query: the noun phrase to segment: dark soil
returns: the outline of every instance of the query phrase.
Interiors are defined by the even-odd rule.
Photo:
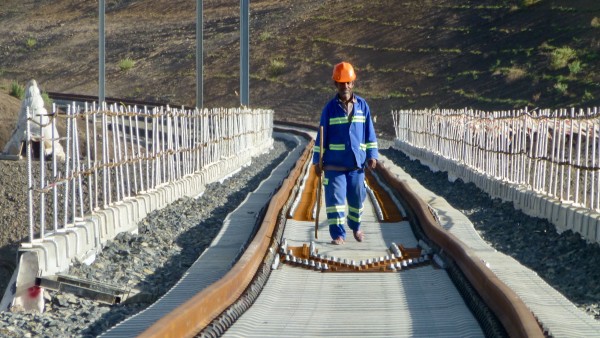
[[[600,0],[543,0],[526,7],[521,0],[490,0],[472,1],[450,0],[359,0],[355,1],[319,0],[291,1],[251,0],[250,106],[275,109],[276,119],[316,124],[323,104],[335,93],[330,79],[332,66],[343,59],[354,63],[358,76],[356,90],[370,103],[378,132],[389,138],[394,137],[390,111],[394,109],[439,107],[444,108],[470,107],[488,110],[506,110],[525,106],[547,108],[600,106]],[[43,91],[98,95],[98,2],[67,0],[4,0],[0,6],[0,150],[4,147],[16,123],[20,101],[8,95],[11,81],[23,84],[35,78]],[[106,96],[195,106],[195,0],[106,0]],[[204,0],[204,107],[239,107],[239,1]],[[13,262],[12,250],[26,235],[26,177],[23,163],[0,161],[0,258]],[[562,67],[551,67],[552,52],[567,47],[576,52]],[[118,64],[127,58],[135,61],[133,68],[123,71]]]

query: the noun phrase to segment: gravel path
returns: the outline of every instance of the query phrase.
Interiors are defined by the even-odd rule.
[[[292,146],[276,140],[273,150],[253,160],[252,164],[224,182],[209,185],[204,195],[197,199],[184,198],[161,210],[153,212],[142,221],[138,235],[123,233],[110,243],[91,266],[76,264],[69,274],[124,287],[135,287],[154,297],[164,294],[196,259],[217,233],[225,216],[236,208],[249,192],[253,191]],[[471,184],[465,184],[459,180],[450,184],[445,173],[433,173],[416,161],[412,161],[400,152],[387,148],[393,143],[380,139],[381,152],[428,188],[449,201],[453,206],[467,215],[483,238],[497,249],[515,258],[535,271],[572,301],[599,319],[600,286],[598,282],[600,271],[593,263],[600,259],[600,246],[587,244],[579,236],[568,231],[558,235],[548,222],[527,216],[513,208],[512,204],[493,199]],[[145,308],[149,303],[122,304],[109,306],[66,294],[52,293],[44,314],[0,312],[0,337],[47,337],[70,336],[94,337],[129,316]],[[6,198],[2,195],[2,203],[7,203]]]

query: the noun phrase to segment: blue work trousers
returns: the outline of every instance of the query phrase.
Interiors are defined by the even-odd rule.
[[[358,231],[360,228],[363,205],[366,195],[365,177],[364,168],[352,171],[341,171],[325,170],[324,177],[325,202],[330,234],[333,240],[341,237],[346,239],[346,231],[344,225],[347,218],[348,227],[353,231]],[[348,213],[346,217],[346,200],[348,204]]]

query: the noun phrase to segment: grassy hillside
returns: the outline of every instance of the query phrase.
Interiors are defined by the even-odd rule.
[[[316,123],[322,106],[333,93],[330,77],[333,64],[346,59],[355,65],[358,74],[357,92],[367,99],[377,120],[376,128],[387,135],[392,134],[390,109],[436,107],[447,108],[470,107],[488,110],[500,110],[525,107],[596,107],[600,102],[600,1],[594,0],[358,0],[354,1],[324,0],[285,1],[253,0],[251,4],[251,106],[274,108],[278,118]],[[107,96],[141,99],[188,105],[195,104],[195,0],[106,0]],[[44,90],[97,95],[97,2],[65,0],[4,0],[0,6],[0,80],[25,82],[34,77]],[[204,0],[205,19],[205,106],[239,106],[239,1]]]

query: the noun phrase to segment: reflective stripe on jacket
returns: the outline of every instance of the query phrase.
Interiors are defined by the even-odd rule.
[[[363,168],[367,159],[378,159],[378,149],[376,135],[372,121],[369,107],[364,99],[354,94],[356,101],[353,106],[353,112],[351,121],[349,121],[344,109],[340,104],[336,96],[323,107],[320,123],[324,131],[323,140],[323,166],[328,165],[349,168]],[[313,158],[313,164],[319,163],[320,139],[320,132],[318,132],[315,144]]]

